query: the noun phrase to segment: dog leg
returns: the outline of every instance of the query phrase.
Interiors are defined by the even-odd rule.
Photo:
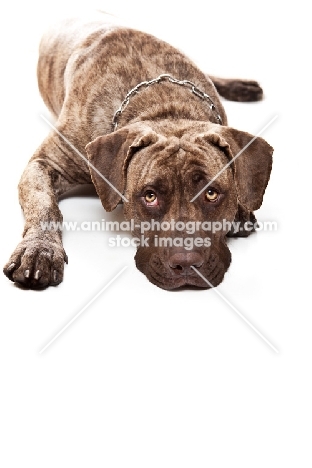
[[[206,75],[212,81],[220,95],[225,98],[232,101],[245,102],[260,101],[263,97],[263,91],[259,84],[256,81],[240,79],[234,79],[222,78]]]
[[[19,185],[19,200],[25,216],[25,226],[22,240],[13,253],[4,268],[4,272],[10,280],[30,288],[42,288],[60,283],[63,278],[64,262],[67,262],[67,256],[63,248],[61,227],[63,218],[58,206],[58,196],[65,192],[69,189],[82,183],[88,183],[88,176],[76,166],[73,159],[65,153],[66,149],[64,144],[57,135],[53,134],[48,137],[30,160],[21,178]],[[53,223],[53,229],[45,227],[45,223]],[[60,161],[62,166],[56,165],[54,161]],[[78,176],[75,181],[74,166]]]

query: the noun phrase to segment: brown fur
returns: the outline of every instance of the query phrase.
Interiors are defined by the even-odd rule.
[[[259,100],[262,96],[262,90],[256,82],[213,78],[213,81],[183,54],[168,44],[146,33],[97,21],[83,25],[72,20],[60,25],[57,31],[49,32],[41,42],[38,66],[38,82],[43,99],[57,120],[56,127],[81,153],[88,156],[89,160],[128,200],[124,205],[125,218],[138,222],[153,219],[164,221],[246,220],[253,219],[252,211],[259,208],[270,174],[273,150],[262,138],[258,138],[212,183],[221,196],[216,204],[207,202],[204,193],[191,203],[191,199],[252,139],[252,135],[228,127],[226,115],[218,93],[233,100]],[[51,132],[31,159],[22,176],[19,186],[19,197],[25,216],[25,227],[23,239],[4,268],[4,272],[12,281],[35,288],[58,284],[62,281],[64,264],[68,260],[62,245],[61,232],[42,231],[40,221],[62,221],[62,216],[57,204],[58,197],[73,187],[93,182],[105,209],[111,212],[122,199],[56,132]],[[158,248],[153,245],[138,248],[136,258],[137,267],[155,284],[165,289],[174,289],[181,286],[209,287],[191,268],[196,267],[213,286],[220,283],[230,263],[231,256],[225,241],[228,230],[211,235],[211,246],[195,247],[190,252],[181,247]],[[191,81],[211,97],[224,123],[219,126],[207,103],[191,93],[188,88],[167,82],[147,87],[134,96],[120,117],[117,130],[112,133],[112,117],[129,90],[144,80],[151,80],[164,73],[172,75],[175,79]],[[158,194],[159,204],[157,208],[146,206],[144,195],[148,187]],[[173,232],[165,235],[186,238],[187,232]],[[193,236],[203,238],[208,234],[199,229]],[[148,232],[149,239],[155,240],[155,232]]]

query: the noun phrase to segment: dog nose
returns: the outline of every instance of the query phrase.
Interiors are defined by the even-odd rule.
[[[169,261],[169,266],[173,269],[175,269],[177,274],[186,275],[193,274],[192,266],[198,268],[202,265],[204,261],[201,255],[197,252],[176,252],[170,256]]]

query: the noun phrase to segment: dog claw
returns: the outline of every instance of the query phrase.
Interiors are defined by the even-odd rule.
[[[57,272],[55,269],[53,273],[53,278],[54,282],[57,282],[58,276]]]
[[[34,276],[35,279],[38,280],[40,278],[41,274],[40,270],[37,270]]]
[[[30,272],[28,268],[27,270],[25,270],[24,274],[25,278],[29,278],[30,274]]]
[[[14,270],[16,264],[14,263],[12,263],[8,266],[7,271],[10,272],[13,270]]]

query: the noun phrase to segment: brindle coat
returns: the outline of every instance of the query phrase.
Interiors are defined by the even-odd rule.
[[[40,223],[47,221],[62,222],[62,216],[58,206],[58,197],[73,187],[93,182],[106,211],[112,211],[121,201],[121,193],[129,201],[124,204],[125,219],[134,219],[136,225],[145,220],[172,221],[239,221],[254,220],[252,211],[259,208],[270,176],[273,149],[261,138],[256,138],[231,165],[224,170],[207,190],[191,202],[192,198],[231,161],[234,156],[251,141],[254,136],[227,126],[227,118],[218,93],[226,98],[239,101],[260,100],[263,92],[258,84],[252,81],[209,78],[185,55],[170,45],[146,33],[97,21],[84,25],[72,19],[44,36],[41,43],[38,65],[38,79],[40,91],[47,106],[56,118],[56,127],[59,133],[52,131],[31,158],[19,182],[19,199],[25,215],[25,227],[22,241],[16,248],[3,270],[10,280],[31,288],[39,288],[59,284],[63,278],[64,263],[68,260],[61,241],[61,231],[43,231]],[[150,246],[138,246],[135,263],[152,283],[167,290],[189,285],[207,288],[209,284],[215,286],[221,282],[232,258],[224,237],[231,232],[227,229],[209,234],[210,244],[204,243],[208,233],[199,227],[191,236],[202,240],[190,250],[176,242],[176,246],[155,247],[155,235],[184,239],[189,236],[186,231],[163,232],[145,231]],[[128,92],[140,82],[153,79],[162,74],[168,74],[178,80],[189,80],[211,97],[222,119],[222,125],[218,124],[215,115],[206,102],[191,92],[189,88],[165,81],[145,88],[133,96],[120,117],[117,130],[112,132],[112,118]],[[61,136],[68,139],[75,148],[90,160],[90,167]],[[116,189],[112,188],[93,168],[97,169]],[[208,284],[196,273],[195,268],[207,279]],[[247,235],[248,231],[242,230],[236,235]]]

